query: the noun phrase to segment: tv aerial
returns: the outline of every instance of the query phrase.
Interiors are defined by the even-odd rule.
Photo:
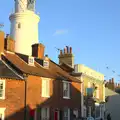
[[[55,48],[58,52],[62,50],[56,47]]]

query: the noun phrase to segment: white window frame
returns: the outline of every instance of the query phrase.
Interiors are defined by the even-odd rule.
[[[83,106],[83,111],[84,109],[83,116],[84,117],[88,116],[87,115],[87,111],[86,106]]]
[[[49,68],[49,61],[48,60],[44,60],[43,63],[44,68]]]
[[[48,97],[46,98],[50,97],[50,79],[48,78],[42,78],[42,88],[41,86],[42,90],[42,97]]]
[[[63,116],[63,120],[70,120],[70,109],[68,108],[64,108],[63,115]],[[65,109],[67,109],[68,114],[67,119],[64,118],[67,116],[64,116],[65,114]]]
[[[97,84],[96,94],[96,98],[99,99],[100,98],[100,94],[99,87]]]
[[[34,57],[29,56],[28,60],[28,64],[32,66],[34,66]],[[30,61],[33,60],[32,62]]]
[[[49,107],[44,107],[42,108],[41,109],[41,120],[49,120],[50,116],[50,111]],[[44,115],[43,111],[44,113],[44,110],[48,110],[46,111],[47,113],[47,115]]]
[[[79,115],[79,110],[78,109],[74,109],[73,112],[74,116],[75,114],[77,119]]]
[[[5,80],[1,79],[0,78],[0,83],[3,83],[3,88],[2,97],[0,97],[0,99],[5,99]]]
[[[91,82],[88,82],[88,88],[91,88]]]
[[[71,83],[67,81],[63,81],[63,98],[66,99],[70,99],[70,85]],[[68,95],[66,97],[64,94],[64,86],[67,82],[68,86]]]
[[[5,118],[5,109],[7,108],[0,108],[0,113],[2,116],[2,120],[6,119]]]
[[[95,117],[96,119],[100,119],[101,117],[101,113],[100,104],[99,103],[95,103]],[[99,107],[100,111],[99,109],[100,112],[98,118],[96,115],[96,107]]]

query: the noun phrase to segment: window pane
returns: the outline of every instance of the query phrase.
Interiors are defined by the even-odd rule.
[[[0,89],[0,97],[4,96],[3,95],[3,90]]]
[[[42,108],[41,111],[41,116],[42,120],[48,120],[49,118],[49,108]]]
[[[100,107],[98,106],[97,105],[95,111],[96,115],[96,118],[100,117]]]
[[[3,83],[0,83],[0,89],[3,89]]]
[[[42,96],[44,97],[48,97],[49,95],[49,80],[44,79],[43,81],[42,79]]]
[[[46,80],[46,96],[49,96],[49,80]]]
[[[64,117],[63,115],[64,120],[69,120],[70,114],[69,113],[69,109],[68,108],[64,108]]]
[[[46,96],[46,81],[44,80],[42,80],[42,95],[43,97]]]
[[[63,97],[70,97],[70,83],[63,82]]]

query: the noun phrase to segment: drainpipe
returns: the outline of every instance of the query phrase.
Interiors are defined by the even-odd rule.
[[[24,77],[25,75],[25,89],[24,96],[25,94],[24,99],[24,120],[26,120],[27,114],[27,77],[25,73]]]

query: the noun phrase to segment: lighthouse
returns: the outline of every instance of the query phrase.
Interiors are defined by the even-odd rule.
[[[35,0],[14,0],[15,4],[15,9],[14,13],[11,14],[9,18],[11,23],[10,33],[10,37],[14,40],[15,40],[15,52],[18,53],[19,53],[31,56],[32,54],[32,45],[39,42],[38,35],[38,24],[40,20],[40,18],[35,12]]]

